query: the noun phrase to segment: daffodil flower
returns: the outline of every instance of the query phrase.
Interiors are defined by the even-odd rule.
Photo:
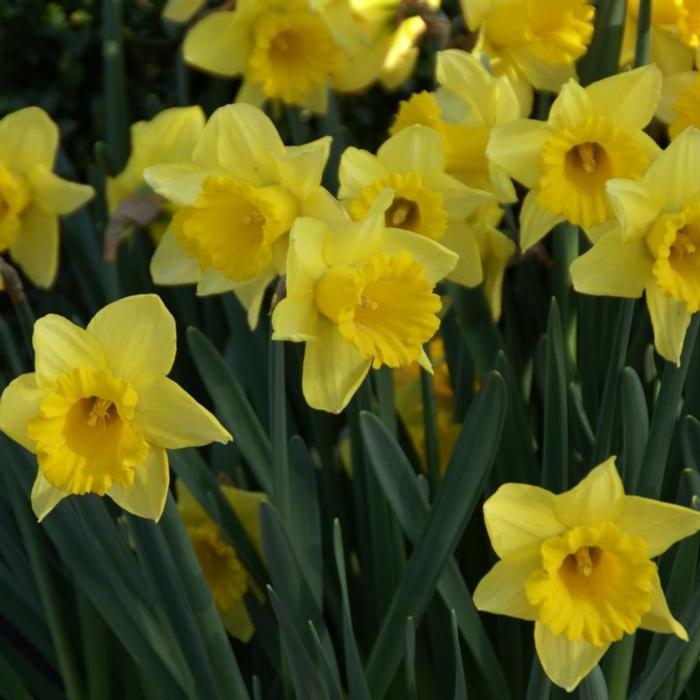
[[[262,594],[241,562],[234,547],[225,538],[216,524],[184,485],[182,481],[178,481],[176,487],[178,509],[212,596],[227,630],[231,636],[248,643],[256,630],[245,605],[245,596],[251,593],[262,599]],[[221,491],[236,515],[253,545],[262,557],[262,543],[259,520],[259,506],[266,498],[263,493],[249,492],[229,486],[221,486]]]
[[[499,559],[473,592],[477,609],[535,622],[535,645],[542,667],[554,683],[571,692],[599,661],[611,644],[640,628],[661,633],[671,633],[687,641],[686,629],[672,616],[661,587],[656,564],[652,561],[676,542],[700,530],[700,513],[689,508],[625,494],[613,457],[592,470],[575,488],[557,495],[537,486],[510,483],[502,486],[484,503],[484,517],[490,541]]]
[[[671,139],[675,139],[689,126],[700,127],[700,71],[685,71],[664,77],[662,93],[657,112],[657,118],[669,125],[669,135]]]
[[[435,334],[439,326],[440,298],[434,292],[435,284],[455,267],[458,256],[433,240],[399,228],[387,227],[385,221],[393,200],[391,191],[384,191],[366,217],[358,222],[349,222],[341,208],[329,209],[324,219],[299,218],[292,229],[286,280],[287,295],[273,311],[273,339],[306,342],[302,382],[303,393],[310,406],[337,414],[344,408],[372,367],[398,367],[418,361],[426,368],[431,368],[422,346]]]
[[[95,192],[90,186],[69,182],[52,173],[59,143],[59,128],[44,111],[36,107],[29,107],[12,113],[0,120],[0,253],[8,250],[13,259],[36,286],[51,287],[58,271],[59,251],[59,215],[70,214],[91,199]]]
[[[512,182],[504,170],[487,159],[486,150],[490,134],[495,126],[521,118],[523,114],[514,89],[505,77],[495,77],[472,55],[460,50],[452,49],[437,53],[436,77],[440,88],[434,93],[423,92],[415,93],[407,100],[402,102],[390,132],[394,135],[412,124],[422,124],[434,129],[442,137],[445,154],[445,171],[468,186],[493,192],[501,202],[514,202],[517,198]]]
[[[472,31],[479,31],[479,39],[473,52],[486,58],[497,75],[507,75],[518,92],[524,110],[529,113],[532,100],[532,88],[557,92],[564,83],[575,76],[575,62],[585,54],[593,33],[594,6],[587,0],[460,0],[467,24]]]
[[[121,508],[143,517],[158,520],[164,507],[169,481],[167,450],[202,445],[215,441],[225,443],[232,438],[215,417],[167,377],[175,359],[176,337],[175,320],[156,295],[131,296],[110,304],[96,314],[85,330],[59,315],[50,314],[36,321],[33,338],[36,360],[36,372],[20,376],[8,385],[0,400],[0,429],[37,456],[38,472],[32,491],[32,506],[40,521],[65,497],[90,493],[110,496]]]
[[[400,228],[439,242],[459,255],[459,262],[448,278],[466,286],[475,286],[481,283],[483,276],[478,246],[473,230],[465,221],[480,209],[496,202],[492,194],[470,188],[445,173],[445,160],[442,138],[433,129],[420,125],[412,125],[388,139],[379,149],[376,156],[366,151],[351,147],[344,152],[340,164],[340,183],[339,196],[355,220],[363,219],[388,187],[394,191],[394,199],[385,214],[386,226]]]
[[[700,177],[700,131],[690,127],[670,145],[652,165],[640,181],[614,180],[608,183],[608,195],[617,220],[617,225],[596,242],[590,250],[571,265],[572,282],[577,291],[588,294],[638,298],[644,293],[654,329],[656,350],[665,358],[679,364],[685,333],[691,317],[700,307],[700,194],[697,183]]]
[[[197,283],[197,294],[206,295],[234,291],[248,311],[251,326],[256,325],[265,289],[273,278],[285,271],[289,231],[296,217],[310,213],[318,200],[331,196],[319,185],[329,152],[330,136],[302,146],[285,147],[271,120],[255,107],[238,103],[218,109],[208,121],[195,147],[190,161],[152,166],[145,171],[145,181],[178,209],[152,260],[151,271],[155,283],[164,285]]]
[[[612,218],[613,212],[606,196],[606,183],[613,178],[640,179],[661,151],[654,141],[642,131],[655,114],[661,91],[661,72],[654,66],[647,66],[601,80],[584,88],[572,80],[567,83],[552,105],[547,122],[532,120],[517,120],[497,127],[493,130],[487,151],[488,156],[511,176],[531,189],[524,200],[520,216],[522,250],[526,250],[535,244],[555,225],[566,220],[584,228],[591,239],[596,241]]]
[[[260,106],[267,100],[276,100],[286,104],[298,105],[320,114],[326,111],[329,80],[341,60],[341,53],[322,15],[309,0],[238,0],[235,9],[227,11],[214,11],[195,24],[185,37],[184,46],[185,60],[191,65],[202,70],[225,77],[243,76],[243,83],[237,95],[237,101]]]

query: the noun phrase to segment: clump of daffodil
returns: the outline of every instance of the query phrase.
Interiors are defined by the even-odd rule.
[[[234,291],[248,311],[251,325],[255,325],[265,289],[274,277],[284,273],[289,231],[296,217],[311,212],[318,200],[330,195],[319,185],[329,152],[330,136],[302,146],[285,148],[274,125],[264,113],[251,105],[237,104],[220,108],[210,118],[200,136],[189,161],[154,166],[146,170],[145,179],[152,188],[176,207],[177,211],[152,260],[151,271],[154,281],[160,285],[197,283],[197,293],[203,295]]]
[[[611,644],[640,628],[661,633],[671,633],[687,641],[687,631],[670,613],[653,559],[663,553],[674,543],[700,530],[700,513],[680,506],[625,494],[613,457],[592,470],[576,487],[558,496],[540,487],[522,484],[504,484],[484,503],[484,517],[490,540],[499,560],[474,591],[474,603],[478,609],[535,622],[535,645],[542,667],[553,682],[571,692],[595,666]]]
[[[90,493],[109,496],[122,508],[142,517],[158,520],[163,510],[169,482],[167,450],[229,441],[232,437],[209,412],[166,376],[172,368],[176,350],[175,320],[155,294],[128,297],[102,308],[84,329],[58,315],[50,314],[36,321],[33,338],[36,361],[36,372],[22,375],[10,383],[0,398],[0,429],[37,456],[38,472],[32,491],[32,507],[40,521],[66,496]]]
[[[445,171],[469,186],[493,192],[502,203],[516,201],[516,194],[510,179],[503,169],[488,160],[486,150],[491,130],[496,126],[524,116],[512,85],[505,77],[495,77],[472,55],[460,50],[452,49],[437,53],[436,79],[440,87],[435,93],[422,92],[416,93],[402,103],[389,133],[394,134],[413,124],[422,124],[436,130],[442,138],[445,152]]]
[[[473,230],[465,221],[479,209],[495,201],[493,194],[472,189],[445,173],[445,159],[442,139],[436,131],[422,125],[412,125],[400,131],[385,142],[379,149],[376,156],[366,151],[351,147],[343,153],[339,170],[340,186],[338,195],[355,221],[364,218],[387,187],[394,191],[393,201],[385,213],[386,226],[400,228],[439,242],[459,255],[459,263],[449,276],[452,281],[468,286],[475,286],[481,283],[483,276],[478,246]]]
[[[353,92],[363,90],[378,79],[388,90],[397,89],[414,71],[419,52],[418,44],[428,28],[425,19],[419,14],[404,16],[404,2],[400,0],[328,0],[322,4],[324,15],[343,53],[339,66],[333,76],[333,87],[344,92]],[[422,4],[422,11],[434,12],[439,9],[442,0],[426,0]]]
[[[314,408],[336,413],[344,408],[371,368],[385,366],[394,368],[418,362],[427,369],[431,367],[422,347],[439,329],[440,297],[434,292],[436,283],[450,273],[457,263],[457,255],[430,238],[387,225],[387,214],[394,200],[391,191],[385,191],[376,200],[365,218],[351,223],[342,208],[328,208],[324,219],[299,218],[292,229],[286,280],[286,297],[275,307],[272,318],[274,339],[306,343],[303,367],[302,388],[307,402]]]
[[[51,287],[57,274],[59,257],[59,216],[72,213],[92,198],[94,191],[88,186],[67,181],[52,173],[59,143],[59,128],[41,108],[29,107],[12,113],[0,120],[0,253],[8,251],[30,280],[39,287]]]
[[[547,121],[519,120],[496,127],[492,132],[487,151],[489,157],[515,179],[530,189],[523,203],[520,216],[521,246],[524,251],[535,244],[554,226],[564,220],[582,226],[594,241],[612,217],[612,211],[606,195],[606,183],[612,178],[640,179],[661,150],[642,130],[655,114],[661,91],[661,72],[654,66],[646,66],[601,80],[584,88],[572,80],[565,85],[553,104]]]
[[[256,631],[245,606],[245,596],[251,593],[261,599],[261,593],[240,560],[235,549],[223,535],[217,525],[182,482],[178,481],[176,486],[178,509],[212,596],[227,630],[231,636],[247,643]],[[252,544],[262,557],[262,544],[259,520],[259,506],[266,496],[261,493],[249,492],[229,486],[220,486],[221,490],[241,524]]]
[[[592,37],[594,12],[593,4],[587,0],[460,0],[468,28],[479,33],[475,53],[486,57],[497,75],[507,75],[516,88],[527,113],[532,103],[532,88],[556,92],[568,80],[575,76],[575,62],[584,55]]]
[[[130,156],[123,170],[117,176],[108,178],[106,191],[109,213],[113,214],[122,202],[149,189],[144,180],[143,172],[152,165],[182,162],[191,159],[193,150],[204,128],[205,115],[199,106],[170,108],[162,111],[151,120],[137,122],[131,126],[131,151]],[[164,233],[166,222],[161,219],[151,224],[151,233],[157,243]]]
[[[582,293],[633,298],[645,295],[654,331],[656,350],[667,359],[679,364],[685,333],[691,317],[700,307],[700,190],[698,186],[700,175],[700,131],[690,127],[668,147],[639,181],[613,180],[608,184],[608,193],[616,218],[616,226],[600,238],[591,249],[571,265],[573,287]]]
[[[215,11],[202,18],[186,35],[184,43],[185,60],[194,67],[225,77],[242,76],[243,82],[237,96],[238,101],[260,106],[268,100],[301,106],[315,112],[325,112],[329,80],[341,62],[341,52],[322,14],[311,0],[239,0],[233,10]]]
[[[673,75],[665,76],[664,79],[661,98],[657,112],[657,116],[669,126],[669,135],[673,140],[689,126],[700,127],[700,71],[685,71]]]

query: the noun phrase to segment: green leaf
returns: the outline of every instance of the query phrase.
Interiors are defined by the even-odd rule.
[[[621,470],[627,491],[632,493],[636,492],[643,460],[645,446],[647,442],[649,429],[649,417],[646,399],[641,381],[633,369],[627,367],[622,371],[621,393],[623,444],[623,451],[621,463]]]
[[[608,691],[605,678],[599,666],[596,666],[582,681],[578,689],[578,695],[581,700],[608,700]]]
[[[451,611],[451,626],[455,665],[455,685],[454,700],[468,700],[466,681],[459,641],[458,627],[456,614],[454,610]]]
[[[308,625],[316,652],[317,660],[323,674],[323,678],[330,693],[330,700],[343,700],[344,694],[338,683],[337,679],[334,675],[332,661],[329,657],[312,622],[310,620]]]
[[[406,641],[405,652],[406,674],[407,700],[418,700],[417,686],[416,681],[415,656],[416,636],[414,618],[409,616],[406,626]]]
[[[626,13],[626,0],[610,0],[598,4],[595,20],[595,29],[592,41],[585,56],[579,63],[578,70],[582,85],[586,85],[594,81],[617,73],[619,69],[620,58]]]
[[[541,665],[537,654],[534,655],[528,685],[526,700],[549,700],[551,692],[551,681],[545,673]]]

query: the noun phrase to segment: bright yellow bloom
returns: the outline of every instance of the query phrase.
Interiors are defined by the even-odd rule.
[[[625,494],[613,457],[595,468],[574,488],[558,496],[540,487],[522,484],[504,484],[484,504],[484,518],[491,542],[499,560],[474,591],[474,603],[479,610],[535,621],[535,644],[542,667],[553,682],[571,692],[595,666],[612,643],[640,628],[662,633],[671,633],[687,641],[688,637],[682,625],[672,616],[661,588],[657,568],[651,560],[666,551],[672,544],[700,530],[700,513],[680,506]]]
[[[234,291],[248,311],[251,325],[256,325],[265,288],[276,275],[284,274],[289,231],[296,216],[311,213],[318,201],[331,196],[319,186],[330,148],[330,136],[302,146],[285,148],[271,120],[259,110],[249,105],[238,104],[220,108],[212,115],[198,139],[190,161],[149,167],[145,173],[146,181],[178,209],[152,260],[151,271],[154,281],[163,285],[197,283],[197,293],[203,295]]]
[[[502,169],[487,159],[486,149],[491,131],[495,126],[523,117],[517,96],[508,80],[492,76],[473,55],[452,48],[438,53],[436,76],[440,88],[434,93],[423,92],[415,93],[407,100],[402,102],[390,133],[395,134],[412,124],[422,124],[438,131],[443,141],[446,162],[444,170],[468,186],[493,192],[502,203],[516,201],[516,194],[510,179]]]
[[[439,242],[459,255],[459,263],[449,276],[452,281],[468,286],[479,285],[483,278],[477,242],[473,231],[465,221],[483,207],[496,201],[490,193],[472,189],[445,173],[445,161],[442,140],[437,132],[421,125],[412,125],[388,139],[379,149],[376,156],[366,151],[350,147],[342,155],[339,173],[340,181],[339,196],[355,220],[364,218],[387,187],[394,191],[394,199],[385,216],[387,225],[410,231]]]
[[[407,366],[416,361],[429,368],[430,364],[422,348],[439,328],[440,299],[434,292],[435,284],[455,267],[458,256],[426,236],[419,236],[400,228],[388,228],[385,221],[393,199],[391,191],[386,190],[377,200],[367,216],[358,222],[349,222],[342,208],[328,209],[325,219],[299,218],[292,229],[286,280],[287,295],[274,309],[272,320],[275,340],[306,342],[302,382],[305,398],[311,407],[337,413],[344,408],[371,368]]]
[[[700,127],[700,72],[694,71],[687,71],[664,77],[661,99],[656,115],[663,121],[669,125],[669,135],[673,140],[689,126]]]
[[[41,287],[51,287],[58,271],[59,249],[59,231],[58,216],[72,213],[92,198],[94,192],[91,187],[67,181],[52,173],[59,143],[59,128],[41,108],[29,107],[10,114],[0,120],[0,254],[7,250],[33,283]]]
[[[162,11],[162,16],[169,21],[177,23],[183,23],[189,21],[205,4],[207,0],[168,0]]]
[[[605,187],[608,180],[615,178],[639,179],[661,151],[654,141],[642,131],[655,114],[661,91],[661,72],[654,66],[647,66],[598,81],[585,88],[572,81],[566,84],[552,106],[548,121],[520,120],[501,125],[493,130],[487,153],[494,162],[531,190],[524,200],[520,216],[521,246],[524,251],[536,243],[556,224],[566,220],[583,227],[593,240],[599,237],[605,224],[612,218],[612,210],[607,200]]]
[[[213,416],[166,376],[172,368],[176,349],[175,321],[156,294],[127,297],[102,308],[84,329],[53,313],[36,321],[33,340],[36,358],[36,371],[13,380],[0,398],[0,428],[36,456],[39,468],[32,492],[32,506],[40,521],[66,496],[90,493],[109,496],[124,509],[139,516],[159,520],[168,490],[169,474],[167,450],[228,441],[232,438]]]
[[[513,82],[527,112],[532,100],[532,88],[557,92],[564,83],[575,76],[575,62],[585,54],[593,33],[594,8],[589,0],[460,0],[469,29],[479,30],[479,39],[474,53],[485,55],[497,75],[507,75]]]
[[[214,600],[218,608],[227,631],[234,637],[247,643],[254,634],[254,627],[245,604],[245,596],[252,593],[260,598],[261,594],[237,555],[235,548],[227,541],[217,525],[181,481],[177,481],[178,509]],[[262,545],[259,520],[259,506],[266,499],[265,494],[245,491],[229,486],[221,486],[221,491],[241,523],[252,544],[262,557]]]
[[[196,68],[226,77],[243,76],[243,84],[237,96],[238,101],[260,106],[267,100],[277,100],[287,104],[299,105],[315,112],[325,112],[329,79],[341,62],[341,53],[322,15],[310,0],[238,0],[234,10],[213,12],[207,15],[190,30],[184,41],[185,60]]]
[[[571,265],[572,284],[578,291],[588,294],[636,298],[645,293],[654,331],[656,349],[666,359],[679,363],[685,334],[692,314],[700,309],[700,192],[697,184],[700,177],[700,131],[690,127],[670,145],[652,165],[640,181],[614,180],[608,183],[608,194],[618,224],[597,241],[591,249]]]

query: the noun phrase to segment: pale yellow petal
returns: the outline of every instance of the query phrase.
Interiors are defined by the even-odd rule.
[[[187,63],[204,71],[223,76],[230,77],[245,72],[250,45],[249,27],[237,17],[236,12],[212,12],[197,23],[187,34],[184,41],[184,56]]]
[[[312,291],[310,289],[307,294],[284,298],[275,308],[272,316],[273,340],[289,340],[295,342],[299,342],[316,339],[316,328],[318,320],[318,313]]]
[[[332,139],[329,135],[307,144],[299,146],[287,147],[284,155],[279,158],[278,164],[280,183],[299,198],[304,198],[308,196],[319,186],[329,157]]]
[[[486,124],[494,123],[494,109],[493,100],[499,81],[490,74],[482,63],[472,54],[456,49],[448,49],[437,53],[436,77],[439,84],[456,94],[470,106],[472,115],[481,123]]]
[[[201,191],[203,181],[211,174],[195,163],[172,163],[152,166],[146,169],[143,174],[145,182],[156,192],[175,204],[185,206],[194,204]]]
[[[353,147],[349,147],[343,152],[340,163],[339,170],[340,185],[338,195],[342,199],[349,199],[356,198],[364,187],[385,176],[388,172],[386,166],[375,156],[367,151]]]
[[[691,320],[691,315],[685,302],[678,301],[665,295],[653,281],[646,288],[646,301],[651,319],[654,335],[655,348],[660,355],[666,359],[679,365],[686,332]]]
[[[51,485],[46,479],[40,469],[39,469],[31,491],[31,503],[33,511],[39,523],[43,520],[56,506],[61,501],[70,494]]]
[[[175,484],[175,490],[177,498],[177,508],[186,526],[188,527],[200,524],[211,522],[211,518],[201,504],[195,498],[182,479],[178,478]]]
[[[500,558],[505,559],[528,552],[538,552],[543,541],[561,533],[564,527],[554,511],[554,494],[540,487],[524,484],[509,483],[502,485],[483,505],[485,523],[493,549]]]
[[[10,437],[31,452],[35,452],[34,442],[27,433],[27,423],[39,413],[39,406],[46,392],[38,387],[35,374],[29,373],[20,376],[11,381],[5,388],[0,399],[0,429]]]
[[[478,210],[495,202],[495,196],[491,192],[467,186],[454,177],[442,172],[433,172],[423,176],[423,183],[430,189],[442,196],[444,208],[449,221],[459,221],[470,217]]]
[[[570,641],[563,635],[557,636],[553,635],[542,623],[535,622],[535,645],[540,662],[546,674],[552,682],[563,688],[568,692],[572,692],[578,685],[593,669],[598,663],[609,647],[609,643],[597,648],[584,640]]]
[[[516,120],[496,127],[492,130],[487,149],[487,157],[510,176],[517,180],[527,187],[532,188],[536,186],[540,179],[540,164],[542,149],[545,143],[551,134],[549,128],[542,122],[534,120]]]
[[[609,201],[619,224],[623,241],[633,241],[641,238],[647,233],[650,226],[658,216],[661,208],[656,196],[647,188],[643,182],[620,179],[611,179],[606,184],[606,189]]]
[[[162,16],[167,20],[177,23],[182,23],[186,22],[194,16],[205,4],[207,0],[168,0],[162,12]]]
[[[679,505],[631,495],[626,495],[623,500],[623,507],[617,519],[617,523],[621,530],[627,533],[644,539],[647,543],[648,548],[647,553],[650,558],[654,558],[664,552],[675,543],[700,531],[700,512]]]
[[[240,641],[246,643],[251,639],[255,631],[255,628],[251,620],[243,599],[233,602],[228,609],[220,611],[223,623],[227,631],[231,636]]]
[[[10,113],[0,121],[0,162],[8,166],[16,173],[27,175],[38,166],[42,166],[50,171],[53,167],[59,140],[59,131],[57,126],[45,111],[37,107],[32,106]]]
[[[570,272],[574,289],[580,293],[601,296],[613,296],[627,298],[637,298],[641,296],[652,275],[653,260],[644,241],[636,240],[627,243],[623,242],[618,228],[605,235],[584,254],[576,259],[571,265]]]
[[[569,80],[576,80],[575,66],[558,63],[549,63],[542,60],[534,54],[529,46],[514,46],[510,51],[510,57],[517,66],[518,72],[527,78],[522,83],[531,86],[530,93],[532,95],[532,88],[555,93]],[[521,97],[521,104],[525,104],[523,98],[528,99],[524,89]],[[516,90],[523,90],[514,84]],[[524,113],[530,113],[527,109]]]
[[[107,305],[96,314],[88,325],[87,330],[97,340],[104,351],[108,366],[115,375],[131,382],[143,381],[155,376],[169,374],[174,361],[176,349],[176,331],[174,318],[156,294],[145,294],[127,297]]]
[[[669,608],[663,591],[661,585],[658,574],[656,573],[653,581],[652,598],[652,606],[650,611],[644,615],[640,623],[640,627],[654,632],[665,634],[674,634],[684,641],[688,641],[688,635],[685,629],[673,616]]]
[[[668,31],[666,27],[652,27],[652,60],[661,70],[664,75],[670,75],[681,72],[689,71],[693,68],[694,58],[694,50],[681,41],[676,33]],[[684,4],[684,0],[675,0],[676,6]]]
[[[248,491],[225,485],[221,487],[223,494],[238,518],[251,541],[261,555],[263,552],[260,519],[259,514],[261,502],[268,500],[267,495],[261,492]]]
[[[265,94],[264,87],[260,84],[248,79],[244,79],[236,95],[235,102],[240,103],[247,104],[255,107],[262,108],[267,100],[267,95]]]
[[[189,257],[178,243],[172,229],[167,229],[153,256],[150,266],[150,272],[155,284],[166,285],[192,284],[197,282],[201,275],[201,270],[197,259]]]
[[[549,123],[551,127],[557,130],[573,128],[594,112],[588,92],[574,79],[570,79],[563,87],[551,107],[549,115]]]
[[[231,440],[231,436],[214,415],[202,406],[177,384],[168,378],[160,376],[148,382],[135,384],[139,399],[134,412],[135,425],[143,434],[149,443],[168,449],[177,449],[205,445],[215,441],[224,444]]]
[[[393,191],[385,188],[376,198],[368,215],[362,220],[349,224],[344,225],[336,224],[330,228],[326,237],[323,251],[326,262],[329,266],[338,265],[348,265],[365,259],[375,252],[379,252],[384,237],[385,225],[385,212],[393,200]]]
[[[61,215],[69,214],[85,204],[94,196],[94,189],[90,186],[72,182],[61,178],[52,173],[49,169],[40,166],[31,171],[29,179],[33,199],[37,205],[49,213]]]
[[[440,243],[457,254],[458,258],[456,266],[448,275],[450,280],[467,287],[475,287],[483,282],[483,273],[480,253],[478,244],[473,232],[466,224],[451,224],[447,229],[445,235],[441,238]]]
[[[134,480],[130,487],[123,486],[114,483],[107,493],[122,509],[134,515],[158,522],[162,514],[168,493],[169,479],[169,466],[167,452],[159,447],[150,447],[146,462],[134,468]]]
[[[523,202],[520,214],[521,239],[520,244],[523,253],[536,244],[559,223],[564,220],[562,216],[546,209],[541,206],[538,201],[539,194],[539,190],[532,190],[526,196]]]
[[[409,172],[428,173],[444,170],[445,164],[443,141],[441,136],[431,128],[419,124],[415,124],[405,128],[390,138],[378,149],[377,156],[380,162],[391,172]]]
[[[234,281],[217,270],[209,268],[202,272],[201,276],[198,283],[196,292],[198,296],[205,296],[233,291],[236,285]]]
[[[656,114],[659,119],[667,124],[672,124],[678,117],[675,108],[676,101],[682,92],[692,86],[694,82],[698,79],[699,75],[696,71],[688,71],[664,76],[661,97]]]
[[[21,229],[17,238],[10,246],[10,253],[31,281],[38,287],[47,288],[53,285],[58,271],[59,259],[59,227],[57,215],[45,211],[36,205],[32,205],[21,214]]]
[[[461,9],[468,27],[472,30],[477,30],[491,11],[493,6],[494,0],[460,0]]]
[[[324,220],[308,217],[300,217],[295,222],[290,234],[290,243],[287,264],[287,271],[286,282],[288,295],[295,295],[301,290],[312,292],[315,283],[325,272],[328,266],[324,258],[325,241],[330,232],[328,224]],[[350,226],[346,221],[345,226]]]
[[[258,278],[244,282],[235,282],[232,291],[246,311],[248,323],[251,329],[255,330],[259,321],[262,304],[267,289],[272,281],[277,276],[272,273],[267,273]]]
[[[417,45],[428,27],[425,21],[420,15],[414,15],[403,20],[392,34],[386,55],[383,62],[381,79],[384,86],[390,90],[398,89],[410,76],[414,69],[419,53]]]
[[[451,250],[443,244],[444,240],[438,243],[427,237],[402,229],[386,228],[382,248],[383,252],[394,255],[399,254],[402,250],[410,253],[412,257],[424,266],[426,279],[434,284],[450,274],[455,268],[458,263],[458,251]]]
[[[502,310],[502,291],[504,274],[509,261],[513,256],[518,248],[510,238],[499,231],[495,229],[489,233],[494,252],[482,260],[484,283],[483,289],[491,311],[492,319],[497,322],[500,318]]]

